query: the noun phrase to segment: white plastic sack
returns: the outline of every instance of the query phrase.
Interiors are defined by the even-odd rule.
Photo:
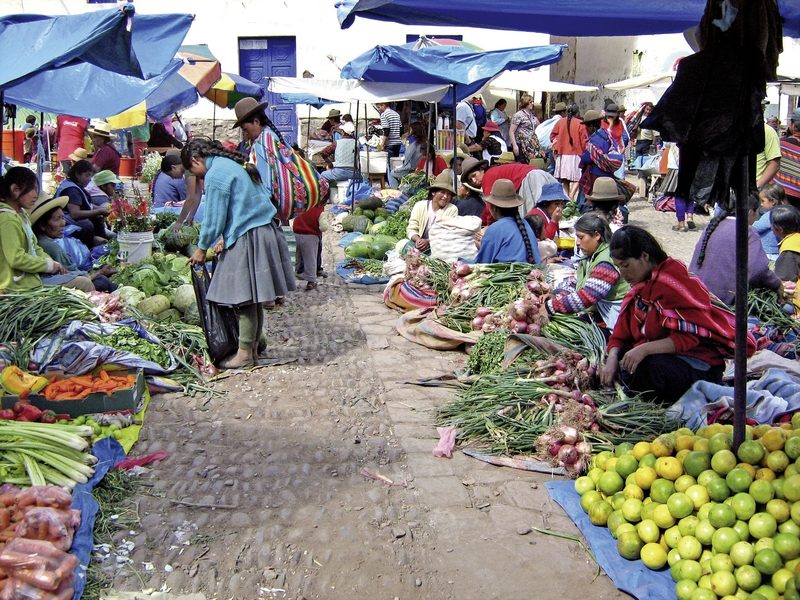
[[[459,259],[472,259],[477,255],[478,249],[475,244],[474,237],[481,227],[481,218],[476,216],[457,216],[446,220],[438,221],[430,228],[429,236],[431,256],[449,262],[454,262]]]
[[[386,255],[383,268],[383,274],[390,277],[404,273],[406,268],[406,261],[397,250],[390,250]]]

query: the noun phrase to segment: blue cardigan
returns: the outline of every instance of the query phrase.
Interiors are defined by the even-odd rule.
[[[487,228],[481,241],[481,247],[474,261],[476,263],[495,263],[528,262],[528,251],[516,221],[513,217],[503,217]],[[528,223],[523,221],[532,249],[535,264],[541,263],[537,239],[532,229]]]
[[[210,248],[222,236],[226,248],[230,248],[242,236],[250,230],[270,223],[277,212],[270,200],[265,186],[253,182],[243,166],[225,157],[208,157],[206,161],[204,216],[198,246],[204,249]]]

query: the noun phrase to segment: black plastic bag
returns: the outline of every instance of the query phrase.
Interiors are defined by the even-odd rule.
[[[199,269],[192,269],[191,275],[199,312],[201,324],[205,335],[209,354],[212,360],[216,364],[238,351],[238,318],[234,308],[217,304],[207,299],[206,294],[211,281],[211,277],[205,265]]]

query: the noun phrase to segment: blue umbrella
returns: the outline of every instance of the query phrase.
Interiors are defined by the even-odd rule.
[[[625,36],[651,34],[680,33],[697,25],[704,12],[707,0],[597,0],[590,2],[583,0],[527,0],[523,2],[516,0],[449,0],[445,3],[438,0],[340,0],[336,5],[338,18],[343,29],[350,28],[357,17],[413,25],[472,27],[505,30],[539,32],[565,36]],[[784,35],[800,38],[800,4],[793,0],[778,0],[780,11],[784,19]]]
[[[503,50],[477,51],[461,46],[436,46],[418,47],[413,43],[396,46],[377,46],[346,64],[341,72],[342,79],[358,79],[377,82],[450,84],[456,85],[461,99],[472,95],[484,86],[487,82],[506,70],[526,70],[557,62],[561,57],[566,46],[558,44]]]

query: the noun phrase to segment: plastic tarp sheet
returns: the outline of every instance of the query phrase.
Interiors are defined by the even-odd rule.
[[[114,465],[125,459],[125,453],[121,445],[113,438],[105,438],[96,442],[92,448],[92,452],[98,459],[93,477],[87,483],[77,485],[72,492],[72,508],[79,510],[81,514],[81,523],[73,538],[73,544],[70,552],[79,558],[80,564],[75,570],[73,598],[78,599],[82,596],[86,583],[86,576],[94,543],[93,530],[96,516],[100,508],[92,495],[92,490],[96,487]]]
[[[308,100],[316,100],[323,103],[360,102],[373,103],[383,101],[391,102],[405,100],[412,100],[430,102],[439,102],[448,91],[448,82],[419,85],[409,85],[405,83],[366,81],[354,79],[326,80],[313,78],[272,77],[269,81],[269,90],[282,96],[286,95],[290,98],[306,99],[295,103],[317,104]]]
[[[366,285],[384,284],[389,281],[389,277],[376,277],[371,275],[365,274],[358,275],[355,268],[345,266],[352,260],[351,258],[338,262],[335,268],[337,273],[346,283],[350,283]]]
[[[662,73],[642,75],[612,83],[605,84],[603,88],[614,90],[622,90],[645,89],[654,86],[662,86],[666,87],[670,85],[676,76],[676,72],[666,72]]]
[[[437,0],[340,0],[336,3],[337,17],[343,30],[352,26],[356,17],[413,25],[448,26],[536,32],[565,36],[621,36],[680,33],[699,24],[705,8],[706,0],[598,0],[594,2],[583,0],[529,0],[522,2],[515,0],[451,0],[444,2]],[[793,0],[777,0],[784,20],[784,36],[800,37],[800,4]]]
[[[574,488],[574,482],[570,480],[545,482],[545,486],[552,499],[560,505],[582,533],[600,566],[617,588],[640,600],[676,600],[675,587],[669,569],[658,571],[652,571],[639,560],[629,561],[620,557],[616,548],[616,541],[606,528],[593,525],[580,505],[580,497]]]
[[[0,56],[0,89],[7,88],[9,84],[71,63],[80,62],[91,64],[101,69],[146,80],[161,74],[171,62],[191,24],[193,17],[186,14],[140,15],[129,17],[118,9],[112,9],[73,15],[51,16],[28,14],[11,15],[0,18],[0,44],[5,50]],[[60,89],[61,94],[70,90]]]
[[[489,83],[490,88],[511,90],[530,91],[536,91],[552,93],[563,92],[567,93],[572,92],[591,92],[599,90],[596,86],[580,85],[572,83],[553,81],[547,79],[543,79],[540,73],[525,71],[519,71],[511,70],[501,74]]]
[[[349,62],[342,69],[341,76],[346,79],[362,79],[367,81],[382,82],[429,84],[457,84],[458,99],[471,96],[497,75],[507,70],[527,70],[554,63],[559,61],[566,46],[555,44],[503,50],[477,51],[461,46],[432,46],[417,48],[414,43],[395,46],[377,46]]]

